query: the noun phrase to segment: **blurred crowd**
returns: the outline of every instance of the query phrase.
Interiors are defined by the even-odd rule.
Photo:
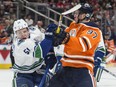
[[[93,21],[99,26],[103,33],[104,39],[107,40],[112,40],[116,41],[116,31],[115,25],[116,17],[115,18],[116,12],[115,13],[116,7],[116,0],[26,0],[30,2],[43,3],[48,3],[49,7],[54,8],[52,9],[57,8],[62,9],[62,11],[65,11],[71,8],[81,2],[81,3],[83,2],[87,2],[91,4],[94,10],[94,14],[92,18],[92,22]],[[16,8],[16,4],[13,3],[18,1],[16,0],[1,0],[0,3],[0,44],[11,44],[13,39],[13,28],[12,30],[13,23],[17,18],[16,10],[17,10]],[[29,24],[29,26],[33,25],[37,27],[44,33],[45,31],[44,27],[43,29],[44,22],[42,20],[34,21],[34,20],[30,14],[28,14],[24,16],[25,21]],[[73,17],[72,15],[74,14],[69,14],[71,15],[67,15],[67,16]],[[116,46],[116,42],[114,43]]]

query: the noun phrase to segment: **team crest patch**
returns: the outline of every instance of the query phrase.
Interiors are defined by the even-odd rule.
[[[69,34],[71,34],[69,35],[75,37],[76,35],[76,29],[72,29]]]

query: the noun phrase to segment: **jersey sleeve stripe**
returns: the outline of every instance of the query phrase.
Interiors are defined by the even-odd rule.
[[[86,45],[88,51],[89,47],[88,44],[85,38],[82,38]]]
[[[88,45],[89,50],[91,47],[92,49],[92,46],[90,40],[89,41],[88,37],[84,36],[83,37],[86,41]]]
[[[84,52],[87,50],[82,39],[83,38],[79,38],[79,40],[83,49],[83,53]]]
[[[89,72],[90,76],[92,80],[93,87],[96,87],[96,82],[94,77],[93,79],[93,76],[89,70]]]

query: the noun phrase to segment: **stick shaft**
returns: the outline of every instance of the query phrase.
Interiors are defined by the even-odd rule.
[[[38,87],[44,87],[44,85],[46,80],[46,76],[49,70],[49,66],[47,66],[44,76],[42,78],[40,83]]]
[[[115,74],[104,68],[102,69],[116,78],[116,74]]]
[[[57,30],[56,31],[57,35],[59,33],[61,28],[60,29],[62,22],[62,15],[60,15],[58,26]]]
[[[62,29],[60,28],[62,23],[62,20],[63,16],[71,13],[81,8],[81,4],[79,4],[75,6],[67,11],[64,12],[60,15],[58,27],[56,31],[57,35],[60,31]]]

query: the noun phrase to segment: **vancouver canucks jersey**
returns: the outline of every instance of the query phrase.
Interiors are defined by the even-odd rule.
[[[15,65],[14,63],[13,70],[15,70],[17,72],[25,73],[29,73],[33,72],[38,68],[40,68],[43,64],[44,63],[43,60],[45,59],[43,59],[41,46],[37,44],[34,40],[30,39],[25,39],[27,40],[19,40],[15,41],[15,43],[13,45],[13,54],[15,61]]]
[[[43,52],[41,47],[39,43],[44,39],[44,34],[43,34],[39,31],[40,30],[34,27],[29,27],[29,30],[30,34],[29,39],[24,40],[20,40],[16,38],[15,39],[12,45],[13,52],[12,53],[14,54],[12,54],[14,58],[15,62],[14,67],[13,65],[13,70],[16,72],[25,73],[29,73],[33,72],[41,67],[44,63],[43,54],[42,54]]]

